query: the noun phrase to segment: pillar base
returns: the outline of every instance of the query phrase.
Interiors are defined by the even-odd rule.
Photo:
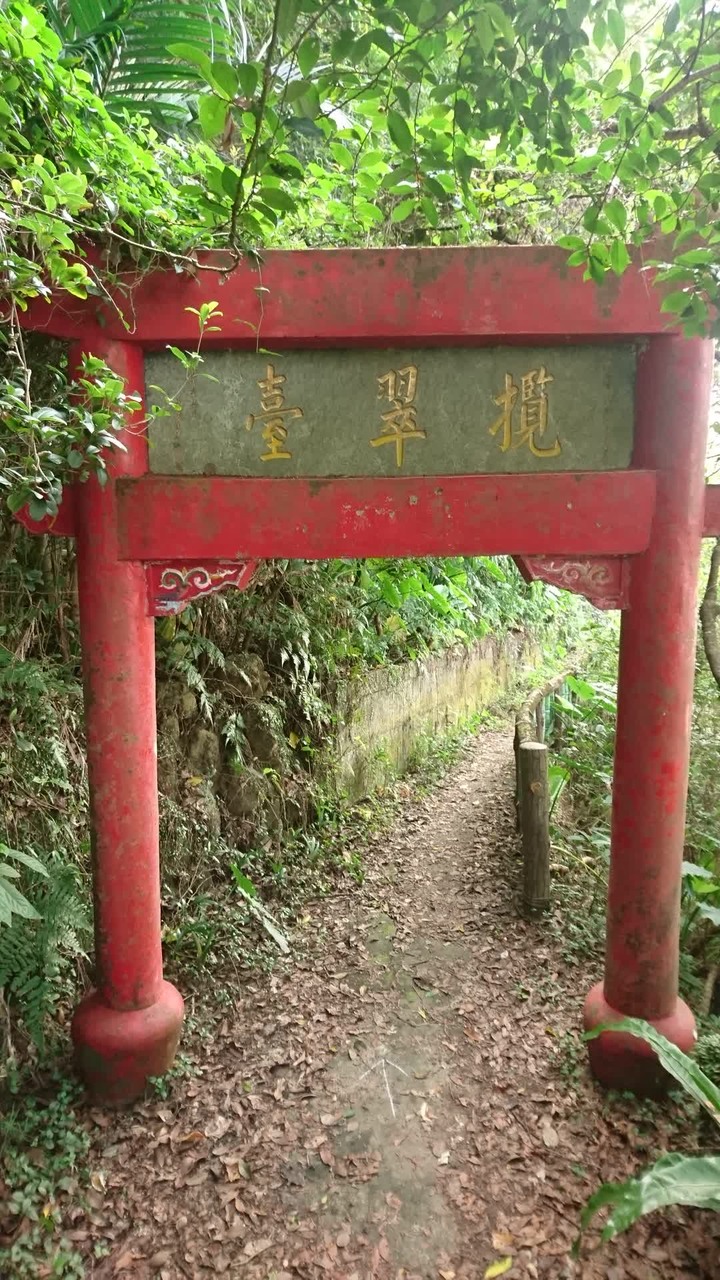
[[[127,1011],[117,1010],[106,1004],[97,991],[92,991],[82,1000],[73,1017],[72,1032],[77,1070],[93,1098],[102,1104],[119,1105],[131,1102],[143,1094],[149,1078],[164,1075],[172,1065],[181,1031],[184,1009],[183,999],[174,986],[164,981],[161,986],[158,1000],[148,1008]]]
[[[661,1066],[653,1050],[646,1042],[628,1034],[611,1032],[603,1034],[588,1043],[591,1071],[598,1081],[606,1087],[647,1097],[662,1097],[673,1082]],[[673,1011],[668,1017],[646,1020],[663,1036],[686,1053],[692,1053],[697,1038],[693,1014],[685,1002],[678,997]],[[603,984],[599,983],[589,992],[584,1009],[584,1030],[592,1030],[605,1023],[616,1022],[627,1016],[611,1006],[605,998]]]

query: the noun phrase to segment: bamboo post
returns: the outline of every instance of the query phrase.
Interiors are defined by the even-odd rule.
[[[513,745],[515,769],[515,782],[514,801],[516,825],[516,830],[519,834],[521,830],[520,784],[520,772],[519,755],[521,739],[519,724],[516,721]]]
[[[548,750],[546,744],[533,741],[523,741],[519,746],[520,807],[523,859],[523,879],[522,908],[527,916],[534,917],[541,914],[550,907],[550,865]]]
[[[540,694],[535,710],[536,730],[535,736],[538,742],[544,742],[545,738],[545,697],[547,696],[543,689]]]

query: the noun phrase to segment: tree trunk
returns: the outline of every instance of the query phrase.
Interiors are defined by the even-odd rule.
[[[720,690],[720,604],[718,600],[718,587],[720,576],[720,537],[714,544],[707,584],[700,611],[700,619],[704,649],[710,669]]]

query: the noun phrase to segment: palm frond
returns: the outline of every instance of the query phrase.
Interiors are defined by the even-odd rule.
[[[157,116],[166,95],[193,95],[204,82],[200,69],[169,54],[169,46],[188,44],[214,60],[240,62],[248,60],[248,38],[239,0],[63,0],[43,0],[44,12],[63,44],[63,57],[81,62],[93,79],[93,87],[105,100],[111,113],[136,112]],[[178,117],[178,103],[167,103],[170,113]]]

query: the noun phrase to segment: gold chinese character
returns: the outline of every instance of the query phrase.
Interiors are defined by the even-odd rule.
[[[396,401],[404,405],[410,405],[414,400],[417,387],[418,370],[416,366],[411,365],[398,370],[392,370],[377,379],[378,383],[378,398]]]
[[[288,432],[281,415],[276,415],[267,420],[261,434],[267,445],[267,451],[261,455],[261,461],[267,461],[281,459],[289,459],[293,456],[290,451],[283,448],[287,439]]]
[[[513,382],[511,374],[505,373],[505,391],[494,398],[494,402],[503,409],[501,413],[489,429],[489,433],[496,436],[502,427],[502,435],[500,446],[503,452],[507,451],[512,445],[512,415],[518,392],[518,388]]]
[[[277,374],[273,365],[268,363],[265,376],[257,382],[261,394],[260,399],[261,411],[258,415],[251,414],[246,417],[244,425],[247,431],[251,431],[256,422],[264,422],[262,436],[266,443],[267,450],[260,455],[261,461],[291,459],[292,453],[285,447],[288,435],[287,421],[304,417],[303,409],[296,407],[285,407],[283,386],[286,381],[285,375]]]
[[[557,457],[563,449],[559,437],[550,445],[543,445],[539,442],[544,438],[548,425],[548,397],[545,386],[554,380],[543,365],[524,374],[521,380],[520,424],[518,432],[513,430],[513,414],[519,391],[510,374],[505,374],[505,390],[493,400],[503,410],[488,430],[495,436],[502,430],[500,445],[502,451],[519,448],[527,444],[532,454],[539,458]]]
[[[282,408],[284,401],[284,394],[281,389],[286,381],[285,375],[276,374],[273,366],[268,364],[265,378],[258,380],[257,384],[261,392],[261,405],[263,410],[267,412],[276,411]]]
[[[381,415],[383,426],[379,435],[370,441],[373,447],[395,443],[397,468],[401,468],[403,464],[405,443],[411,439],[426,439],[426,432],[417,424],[417,407],[413,404],[417,390],[418,370],[416,366],[410,365],[398,370],[391,370],[377,379],[378,387],[378,398],[390,401],[392,407]]]

